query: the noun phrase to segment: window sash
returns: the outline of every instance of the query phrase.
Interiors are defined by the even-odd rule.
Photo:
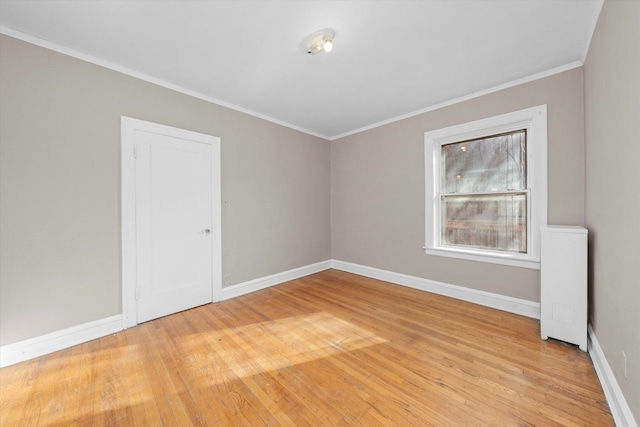
[[[529,228],[529,199],[527,191],[514,192],[490,193],[467,195],[456,194],[440,196],[440,245],[448,247],[463,247],[508,253],[527,254],[528,250]],[[450,215],[448,210],[456,210],[455,205],[456,201],[464,203],[458,208],[461,212],[454,212]],[[488,203],[490,204],[480,211],[477,204]],[[473,206],[468,205],[475,202],[477,211],[473,212]]]
[[[440,192],[459,193],[479,192],[522,190],[527,189],[527,132],[525,128],[512,131],[460,141],[454,141],[440,145]]]
[[[424,141],[425,151],[425,245],[423,249],[427,255],[432,255],[536,269],[540,269],[540,242],[539,227],[546,224],[547,214],[547,109],[545,104],[539,106],[426,132]],[[527,253],[502,252],[459,246],[445,246],[441,244],[440,210],[440,197],[451,193],[441,192],[442,169],[441,154],[442,146],[458,142],[485,138],[489,136],[515,132],[522,129],[526,130],[527,143],[526,147],[528,210],[528,230]],[[454,193],[460,195],[465,193]]]
[[[529,224],[529,199],[527,195],[527,129],[517,129],[508,132],[449,142],[440,146],[436,153],[439,157],[440,173],[440,191],[437,208],[440,212],[439,223],[440,245],[447,247],[462,247],[506,253],[528,254]]]

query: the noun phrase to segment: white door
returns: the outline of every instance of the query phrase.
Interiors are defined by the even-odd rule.
[[[219,171],[214,170],[214,160],[218,160],[216,149],[220,147],[206,140],[206,136],[163,126],[151,124],[149,129],[136,128],[131,134],[135,161],[135,294],[136,324],[211,302],[214,298],[214,275],[219,276],[219,271],[214,271],[219,264],[215,259],[219,254],[216,249],[220,241],[219,215],[214,212],[214,206],[219,207],[219,201],[214,201],[214,195],[219,195],[219,189],[214,188],[214,183],[219,182]],[[209,137],[215,142],[220,142],[216,137]],[[146,122],[132,121],[138,125]]]

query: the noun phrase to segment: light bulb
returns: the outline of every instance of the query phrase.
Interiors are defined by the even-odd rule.
[[[325,52],[330,52],[332,49],[332,40],[330,39],[326,39],[323,44],[323,48]]]

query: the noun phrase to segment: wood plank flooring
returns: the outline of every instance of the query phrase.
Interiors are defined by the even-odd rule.
[[[372,426],[385,425],[404,426],[611,426],[613,421],[589,357],[574,347],[539,340],[539,324],[536,320],[339,271],[329,270],[224,302],[211,304],[162,318],[116,334],[0,370],[0,426],[117,425],[154,426],[225,425],[268,426]]]

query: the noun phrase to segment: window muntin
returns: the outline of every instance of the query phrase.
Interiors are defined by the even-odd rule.
[[[527,253],[527,223],[528,201],[526,183],[526,129],[508,133],[441,145],[440,156],[441,183],[440,194],[441,216],[441,245],[446,246],[459,246],[507,252]]]

